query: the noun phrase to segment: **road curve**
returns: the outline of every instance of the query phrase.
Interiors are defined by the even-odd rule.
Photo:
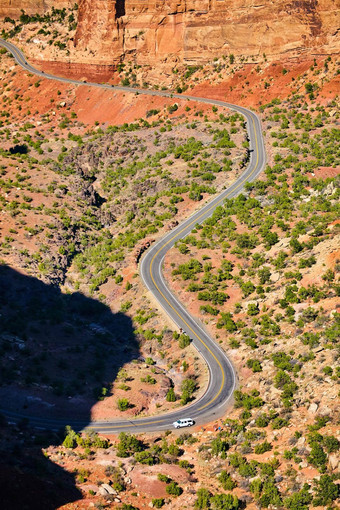
[[[203,424],[222,416],[233,394],[236,382],[236,372],[226,354],[205,330],[203,325],[189,314],[185,308],[167,286],[162,275],[162,268],[164,257],[177,241],[190,233],[197,223],[201,223],[211,216],[217,206],[222,205],[225,199],[236,197],[243,189],[246,182],[254,181],[264,168],[265,162],[265,152],[260,120],[255,113],[243,107],[217,100],[166,92],[87,82],[55,76],[38,70],[29,64],[21,51],[11,43],[0,39],[0,44],[10,52],[18,64],[26,70],[40,77],[73,84],[154,96],[168,97],[184,100],[190,100],[229,108],[240,113],[245,117],[250,145],[250,160],[247,168],[230,186],[157,242],[144,254],[140,266],[140,273],[144,283],[159,304],[175,323],[191,337],[194,345],[207,364],[210,376],[206,391],[198,400],[185,407],[159,416],[126,420],[120,420],[100,422],[83,422],[70,419],[60,420],[35,417],[0,409],[11,423],[26,417],[33,426],[44,428],[57,429],[69,423],[76,431],[87,428],[106,434],[123,431],[134,432],[143,432],[165,430],[172,427],[172,422],[179,418],[188,417],[193,418],[197,424]]]

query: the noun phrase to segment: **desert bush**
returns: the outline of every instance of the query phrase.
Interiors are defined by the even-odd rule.
[[[129,399],[123,398],[117,400],[117,406],[120,411],[126,411],[131,405],[128,400]]]
[[[233,480],[228,472],[224,470],[222,470],[218,478],[224,490],[232,491],[237,485],[237,483]]]
[[[164,506],[165,502],[164,498],[153,498],[152,501],[153,508],[162,508]]]
[[[173,388],[169,388],[169,389],[166,396],[166,401],[171,402],[175,402],[176,400],[176,396]]]
[[[268,451],[272,450],[272,446],[269,442],[265,441],[264,442],[256,445],[254,450],[255,454],[262,454]]]
[[[169,495],[176,496],[176,497],[181,495],[183,493],[183,489],[179,486],[177,482],[173,481],[171,481],[166,487],[166,491]]]
[[[136,436],[123,432],[119,434],[119,442],[117,446],[117,455],[120,457],[131,457],[134,453],[142,451],[144,447],[142,441],[138,440]]]

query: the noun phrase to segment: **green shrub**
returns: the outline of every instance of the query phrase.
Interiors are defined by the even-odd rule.
[[[247,313],[249,316],[253,316],[258,315],[260,311],[257,303],[252,303],[248,305]]]
[[[170,444],[168,448],[168,452],[169,454],[174,456],[177,457],[183,453],[183,452],[179,447],[177,444]]]
[[[179,346],[182,350],[183,349],[190,345],[191,341],[190,337],[189,336],[185,334],[181,334],[179,338]]]
[[[176,496],[176,497],[181,495],[183,493],[183,489],[179,486],[177,482],[173,481],[166,486],[166,492],[170,495]]]
[[[252,409],[253,408],[261,407],[264,405],[264,401],[259,397],[259,393],[257,390],[253,390],[248,394],[244,393],[240,390],[236,390],[234,393],[235,403],[235,407],[242,407],[248,410]]]
[[[155,365],[155,361],[150,357],[148,357],[145,359],[145,363],[148,365]]]
[[[134,435],[123,432],[119,433],[119,442],[117,446],[117,456],[125,458],[131,456],[135,453],[143,450],[143,443],[139,440]]]
[[[130,404],[128,400],[129,399],[123,398],[117,400],[117,406],[120,411],[125,411],[130,408]]]
[[[222,459],[223,458],[226,458],[226,452],[228,451],[229,447],[229,446],[228,442],[223,440],[220,437],[214,438],[211,443],[211,454],[215,456],[220,455]]]
[[[169,389],[166,396],[166,401],[171,402],[175,402],[176,400],[176,396],[173,388],[169,388]]]
[[[302,490],[293,494],[284,500],[285,507],[289,510],[310,510],[310,504],[312,501],[312,496],[309,492],[309,485],[305,484]]]
[[[149,465],[153,465],[158,463],[158,459],[149,451],[142,451],[140,452],[136,452],[134,456],[135,460],[140,463],[143,464]]]
[[[202,488],[197,490],[196,496],[197,494],[197,499],[195,502],[195,509],[202,510],[204,510],[210,508],[210,500],[212,495],[211,494],[208,489]]]
[[[292,370],[293,366],[290,362],[291,358],[286,354],[284,352],[280,351],[272,355],[272,358],[276,367],[281,369],[282,370],[288,370],[288,371]]]
[[[157,380],[148,374],[145,378],[141,378],[141,382],[143,382],[154,385],[155,384],[157,383]]]
[[[252,369],[254,373],[263,371],[262,370],[262,367],[260,361],[258,360],[253,359],[249,359],[248,361],[247,359],[247,367]]]
[[[179,467],[186,469],[190,468],[190,464],[189,461],[185,460],[180,460],[178,466],[179,464]]]
[[[314,487],[315,495],[313,501],[313,506],[321,506],[325,507],[332,504],[340,495],[340,485],[334,483],[334,477],[326,474],[320,476],[320,480],[315,480],[315,489]]]
[[[270,416],[268,416],[265,412],[257,417],[255,421],[255,425],[262,428],[267,427],[270,421]]]
[[[178,110],[178,106],[176,102],[175,104],[171,105],[170,104],[167,108],[169,113],[171,114]]]
[[[272,428],[275,429],[280,429],[289,425],[289,421],[284,419],[285,418],[277,417],[272,421]]]
[[[327,461],[327,455],[324,451],[321,445],[313,441],[311,451],[307,459],[310,464],[318,468],[319,468],[323,469]]]
[[[171,479],[172,478],[170,478],[166,475],[159,473],[157,476],[158,480],[159,480],[166,483],[170,483]]]
[[[184,405],[190,401],[195,390],[196,390],[197,386],[196,382],[192,379],[186,379],[182,381],[181,388],[182,392],[181,401],[182,405]]]
[[[237,497],[236,495],[228,494],[217,494],[219,495],[212,496],[210,500],[211,506],[214,510],[238,510],[240,507],[240,502]]]
[[[125,313],[125,312],[131,308],[132,304],[131,300],[126,302],[121,304],[121,312]]]
[[[271,450],[272,450],[272,446],[269,442],[265,441],[264,442],[256,445],[254,450],[255,454],[262,454]]]
[[[232,318],[232,314],[229,312],[221,312],[221,317],[218,321],[216,326],[219,330],[223,328],[230,333],[236,332],[238,328],[236,323],[235,322]]]
[[[67,434],[63,442],[63,446],[67,448],[73,449],[74,448],[77,446],[77,440],[79,436],[76,433],[70,426],[66,426],[66,430]]]
[[[160,508],[164,506],[165,502],[164,498],[156,498],[152,499],[152,504],[154,508]]]
[[[233,480],[228,472],[224,470],[222,470],[218,478],[224,490],[232,491],[237,485],[237,483]]]
[[[332,436],[324,436],[323,439],[323,443],[327,451],[327,452],[331,453],[336,452],[338,451],[340,446],[340,442],[336,437]]]

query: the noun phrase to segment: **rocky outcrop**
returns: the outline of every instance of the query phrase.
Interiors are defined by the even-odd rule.
[[[73,42],[75,53],[72,52],[72,60],[77,62],[106,65],[113,65],[123,58],[138,64],[154,64],[169,61],[174,62],[199,63],[231,53],[247,57],[264,53],[268,56],[284,54],[298,54],[304,51],[319,53],[330,53],[338,51],[338,43],[340,20],[340,12],[338,8],[338,0],[278,0],[274,2],[267,0],[257,4],[252,0],[79,0],[78,19],[78,26]],[[20,14],[20,9],[24,9],[28,12],[44,11],[52,6],[60,8],[74,3],[66,0],[0,0],[0,16]]]
[[[73,62],[42,60],[33,58],[31,60],[32,64],[39,68],[43,62],[43,69],[44,71],[52,74],[66,76],[70,78],[78,80],[102,82],[106,82],[111,79],[115,68],[113,65],[97,64],[92,64],[85,62]]]
[[[94,62],[110,63],[124,57],[131,58],[135,63],[152,64],[171,58],[190,63],[203,62],[211,58],[232,53],[248,56],[265,53],[269,55],[290,52],[300,52],[302,48],[319,52],[331,52],[337,50],[337,32],[339,25],[339,12],[336,7],[337,0],[279,0],[275,2],[265,1],[256,5],[250,0],[79,0],[79,21],[74,43],[77,48],[91,50]]]
[[[47,11],[53,7],[57,9],[60,9],[69,7],[75,3],[70,0],[0,0],[0,18],[8,16],[12,18],[16,18],[20,16],[22,10],[31,15],[37,13],[41,14]]]

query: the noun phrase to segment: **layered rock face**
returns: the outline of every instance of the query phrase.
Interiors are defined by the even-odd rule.
[[[160,62],[170,57],[189,63],[200,62],[226,54],[242,54],[246,56],[265,53],[269,55],[291,52],[299,53],[303,49],[314,50],[318,53],[335,51],[339,48],[340,25],[338,0],[264,0],[261,4],[250,0],[79,0],[79,23],[74,43],[77,48],[91,50],[95,62],[109,63],[123,57],[129,57],[137,63],[142,64]]]
[[[89,63],[89,54],[93,64],[113,65],[123,58],[138,64],[152,64],[164,62],[168,60],[189,63],[200,63],[222,55],[231,54],[249,56],[264,53],[268,56],[282,54],[298,54],[304,51],[319,53],[333,53],[339,50],[340,24],[339,0],[265,0],[261,3],[257,3],[252,0],[79,0],[78,25],[73,43],[76,51],[73,60]],[[20,14],[20,8],[29,12],[45,11],[52,6],[60,8],[74,3],[66,0],[0,0],[0,15]]]
[[[37,13],[41,14],[47,11],[53,7],[57,9],[67,8],[68,7],[75,3],[70,0],[0,0],[0,19],[7,16],[15,19],[20,16],[22,10],[31,15]]]

